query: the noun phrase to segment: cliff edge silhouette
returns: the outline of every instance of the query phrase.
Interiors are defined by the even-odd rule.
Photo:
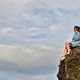
[[[61,60],[59,66],[58,75],[57,73],[58,80],[80,80],[80,49],[78,46],[77,48],[73,48],[71,52],[71,53],[66,55],[64,60]]]

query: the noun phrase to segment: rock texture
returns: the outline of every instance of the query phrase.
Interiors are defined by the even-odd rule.
[[[57,73],[58,80],[80,80],[80,48],[76,48],[72,49],[72,51],[70,54],[66,55],[66,56],[64,60],[60,61],[59,70],[58,75]]]

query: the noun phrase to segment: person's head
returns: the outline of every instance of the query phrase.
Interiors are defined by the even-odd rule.
[[[80,27],[78,26],[74,26],[74,32],[80,32]]]

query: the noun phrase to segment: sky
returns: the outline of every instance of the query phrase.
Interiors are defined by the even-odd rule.
[[[74,25],[80,25],[80,1],[78,0],[46,0],[48,1],[44,0],[0,0],[0,54],[0,80],[57,80],[57,79],[56,75],[58,71],[58,67],[60,58],[63,54],[63,49],[64,43],[69,37],[72,33]]]

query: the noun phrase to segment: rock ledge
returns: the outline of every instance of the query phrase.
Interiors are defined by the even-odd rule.
[[[57,73],[58,80],[80,80],[80,48],[75,48],[71,50],[73,51],[69,54],[67,55],[66,55],[65,59],[61,61],[60,62],[58,74]]]

